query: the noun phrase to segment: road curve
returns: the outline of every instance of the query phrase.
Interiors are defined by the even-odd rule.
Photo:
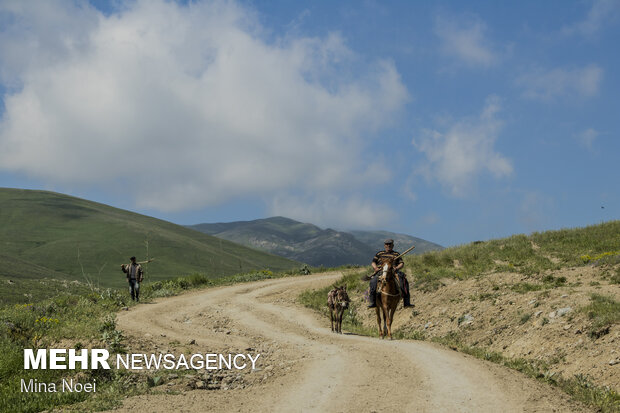
[[[381,412],[385,411],[432,412],[570,412],[591,410],[574,403],[561,391],[526,377],[519,373],[427,342],[404,340],[391,341],[348,334],[337,335],[330,332],[329,321],[296,303],[296,297],[303,289],[324,287],[338,279],[342,274],[334,272],[307,276],[276,279],[197,291],[140,305],[119,314],[118,325],[133,341],[142,344],[130,351],[152,353],[178,350],[193,353],[218,352],[247,352],[261,353],[257,370],[245,372],[245,388],[225,390],[194,390],[173,394],[152,394],[127,398],[117,411],[184,412],[272,411],[277,412]]]

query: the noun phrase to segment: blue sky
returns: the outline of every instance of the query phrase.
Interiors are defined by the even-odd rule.
[[[461,2],[327,2],[255,1],[221,2],[100,1],[34,2],[0,1],[0,186],[55,190],[184,224],[255,219],[279,215],[338,229],[383,229],[407,233],[447,245],[558,228],[582,226],[620,218],[619,114],[620,60],[615,42],[620,36],[620,0],[595,0],[591,1]]]

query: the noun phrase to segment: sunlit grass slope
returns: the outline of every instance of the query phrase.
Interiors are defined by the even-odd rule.
[[[417,256],[410,255],[405,258],[407,269],[411,271],[419,282],[432,284],[444,277],[463,279],[486,272],[514,272],[529,275],[538,274],[546,270],[558,270],[562,268],[585,265],[596,261],[614,259],[620,254],[620,221],[611,221],[586,227],[534,233],[530,235],[515,235],[508,238],[492,240],[484,242],[477,241],[466,245],[448,248],[442,251],[430,252]]]
[[[143,261],[148,255],[156,260],[148,264],[147,279],[155,280],[193,273],[201,273],[209,277],[218,277],[258,269],[284,270],[297,267],[297,263],[288,259],[252,249],[168,222],[98,203],[52,192],[28,190],[0,188],[0,282],[10,285],[8,281],[36,280],[44,277],[59,279],[85,281],[85,277],[101,286],[121,286],[125,284],[124,274],[120,271],[120,264],[127,262],[131,254]]]

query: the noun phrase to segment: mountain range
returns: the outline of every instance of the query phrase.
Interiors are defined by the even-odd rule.
[[[188,226],[195,230],[244,245],[262,250],[314,266],[322,266],[331,267],[349,264],[368,265],[377,251],[383,248],[383,243],[386,238],[392,238],[395,242],[395,250],[402,252],[412,246],[416,246],[415,253],[422,253],[427,251],[444,249],[440,245],[409,235],[384,231],[337,231],[333,229],[324,229],[312,224],[299,222],[285,217],[278,216],[269,218],[250,221],[240,221],[225,223],[206,223]]]

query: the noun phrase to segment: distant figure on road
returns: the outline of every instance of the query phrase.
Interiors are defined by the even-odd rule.
[[[400,255],[398,252],[393,250],[394,242],[392,239],[386,239],[384,243],[384,250],[376,253],[371,263],[375,274],[370,281],[369,301],[370,301],[368,308],[372,308],[376,307],[376,300],[378,277],[377,273],[380,271],[380,267],[382,264],[382,258],[395,258]],[[394,261],[394,269],[398,276],[403,294],[403,303],[404,307],[411,307],[409,285],[404,273],[400,271],[404,266],[404,261],[400,257]]]
[[[132,300],[139,301],[139,290],[140,284],[143,279],[143,271],[141,265],[136,262],[136,257],[132,256],[130,259],[130,264],[122,264],[121,267],[122,271],[125,273],[129,284],[129,288]]]

